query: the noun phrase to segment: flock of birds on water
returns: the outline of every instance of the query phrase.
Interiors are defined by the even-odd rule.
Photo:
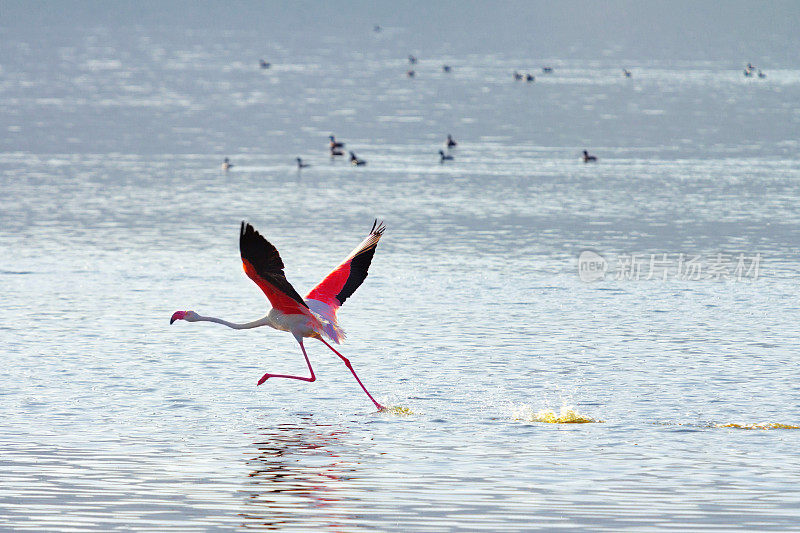
[[[440,157],[440,163],[443,164],[447,161],[451,161],[455,159],[450,152],[459,144],[453,139],[452,135],[448,134],[444,144],[447,151],[440,149],[438,153]],[[332,160],[338,157],[344,156],[344,143],[337,141],[334,135],[329,135],[329,154]],[[366,166],[367,162],[359,157],[352,151],[348,151],[350,164],[355,167]],[[222,164],[223,171],[227,171],[234,167],[229,157],[225,157]],[[298,171],[311,165],[305,162],[301,157],[295,157]]]
[[[457,146],[457,142],[453,139],[452,135],[448,134],[445,143],[445,150],[438,150],[440,164],[454,160],[451,150]],[[345,144],[336,140],[334,135],[329,135],[329,154],[332,160],[338,157],[344,156],[344,149]],[[744,71],[744,77],[752,77],[756,76],[761,79],[766,78],[766,74],[760,69],[748,62]],[[535,76],[529,72],[524,74],[515,70],[512,75],[514,81],[524,80],[529,83],[535,82]],[[350,164],[355,167],[366,166],[367,162],[359,157],[352,151],[348,151]],[[414,67],[418,61],[414,55],[409,55],[408,59],[410,67],[406,74],[410,79],[417,75]],[[598,162],[598,158],[594,155],[589,154],[587,150],[582,150],[582,159],[584,163]],[[300,157],[296,157],[296,163],[298,171],[311,166]],[[229,157],[225,157],[222,166],[223,171],[227,171],[234,167]],[[271,69],[271,64],[262,58],[258,61],[261,69]],[[541,68],[543,74],[552,74],[555,70],[550,66],[545,66]],[[623,76],[630,79],[633,75],[629,69],[622,68]],[[451,73],[453,68],[445,63],[442,67],[443,73]],[[372,31],[379,32],[383,29],[377,24]]]

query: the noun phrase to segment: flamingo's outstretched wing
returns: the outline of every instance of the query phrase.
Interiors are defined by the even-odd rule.
[[[348,255],[346,259],[309,293],[306,298],[322,302],[330,306],[334,311],[344,303],[364,281],[368,274],[368,270],[375,252],[378,243],[385,229],[383,223],[376,220],[369,235]]]
[[[288,314],[311,314],[302,298],[287,280],[283,271],[284,265],[276,248],[254,229],[250,224],[243,221],[241,225],[240,238],[240,251],[245,273],[261,288],[274,308]]]

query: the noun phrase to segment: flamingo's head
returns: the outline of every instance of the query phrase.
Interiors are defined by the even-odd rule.
[[[197,321],[199,315],[193,311],[189,310],[190,311],[176,311],[172,316],[170,320],[170,324],[173,324],[177,320],[185,320],[191,322]]]

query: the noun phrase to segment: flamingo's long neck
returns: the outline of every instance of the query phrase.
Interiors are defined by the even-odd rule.
[[[271,325],[267,316],[254,321],[245,323],[235,323],[214,317],[206,317],[198,315],[197,321],[207,321],[221,324],[233,329],[249,329],[267,325]]]

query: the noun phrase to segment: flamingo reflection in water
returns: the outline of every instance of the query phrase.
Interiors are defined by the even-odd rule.
[[[245,510],[239,516],[245,520],[243,527],[250,529],[281,529],[302,524],[310,525],[316,519],[320,528],[334,524],[341,526],[346,522],[354,499],[352,492],[347,490],[347,482],[359,476],[358,464],[345,461],[336,451],[339,440],[345,437],[346,432],[333,425],[318,424],[309,416],[304,416],[297,422],[258,429],[258,440],[254,443],[256,454],[247,460],[249,472],[246,486],[243,490],[245,497]],[[318,511],[309,517],[309,507]]]

